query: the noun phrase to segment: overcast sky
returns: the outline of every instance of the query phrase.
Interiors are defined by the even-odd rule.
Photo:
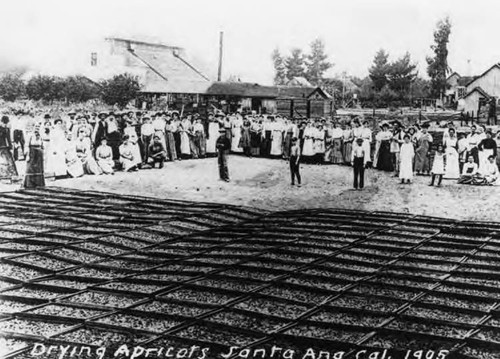
[[[69,69],[82,58],[82,50],[87,48],[88,44],[111,35],[156,37],[164,43],[184,47],[189,54],[204,62],[209,76],[214,77],[217,71],[218,41],[219,32],[224,31],[224,57],[223,76],[236,75],[244,81],[271,83],[274,76],[270,54],[277,46],[284,54],[294,47],[307,48],[312,40],[319,37],[324,40],[329,58],[335,65],[328,73],[334,75],[345,71],[351,75],[364,77],[376,51],[381,48],[386,49],[393,60],[408,51],[419,66],[420,73],[425,74],[425,57],[431,53],[430,46],[433,40],[433,31],[438,20],[449,15],[453,25],[449,48],[449,63],[452,69],[462,74],[478,74],[500,60],[500,47],[497,39],[500,35],[499,2],[495,0],[341,0],[274,1],[268,0],[187,0],[177,1],[155,0],[22,0],[3,1],[0,42],[0,66],[13,65],[27,65],[33,68],[56,73]]]

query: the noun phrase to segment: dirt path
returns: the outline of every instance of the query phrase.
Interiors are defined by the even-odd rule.
[[[329,208],[334,207],[401,212],[453,218],[498,221],[498,199],[500,199],[500,187],[478,187],[459,185],[454,181],[443,181],[443,188],[429,187],[429,177],[417,177],[411,185],[401,185],[398,179],[389,174],[375,170],[366,170],[366,188],[362,191],[352,191],[352,168],[334,165],[302,165],[303,186],[299,188],[290,186],[288,163],[284,161],[256,158],[250,159],[240,156],[230,156],[229,169],[232,182],[226,183],[218,180],[217,158],[167,163],[164,169],[143,170],[136,173],[118,173],[113,176],[87,176],[77,179],[66,179],[47,183],[51,185],[86,190],[93,190],[136,195],[225,203],[251,206],[268,210],[280,210],[304,208]],[[2,184],[0,190],[15,190],[20,186]]]

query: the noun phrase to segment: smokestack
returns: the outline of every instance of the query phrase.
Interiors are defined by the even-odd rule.
[[[218,72],[217,81],[221,81],[222,71],[222,66],[223,48],[223,33],[221,30],[220,34],[219,51],[219,55]]]

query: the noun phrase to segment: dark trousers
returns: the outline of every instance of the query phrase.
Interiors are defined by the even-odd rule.
[[[149,136],[143,136],[142,143],[142,158],[146,159],[149,158],[149,147],[151,143],[152,135],[147,135]]]
[[[299,167],[299,163],[297,163],[297,157],[292,156],[291,158],[290,156],[290,165],[291,183],[294,184],[295,182],[295,178],[297,178],[297,182],[300,186],[301,182],[301,179]]]
[[[227,151],[225,151],[219,150],[218,155],[218,159],[219,173],[220,179],[225,180],[229,180],[228,166],[227,159]]]
[[[443,179],[443,175],[441,174],[432,174],[431,181],[431,185],[434,185],[436,177],[438,178],[437,186],[441,185],[442,179]]]
[[[357,157],[359,158],[354,158],[353,168],[354,176],[354,185],[353,183],[354,188],[363,188],[364,186],[364,157]]]
[[[181,141],[180,132],[174,132],[173,134],[175,145],[176,152],[179,159],[181,158]]]
[[[163,169],[164,163],[166,160],[166,156],[164,155],[159,155],[161,156],[150,157],[150,158],[152,161],[152,166],[155,167],[156,163],[159,163],[159,167]]]

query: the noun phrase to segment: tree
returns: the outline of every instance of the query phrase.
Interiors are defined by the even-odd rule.
[[[388,77],[388,84],[390,89],[397,93],[400,100],[406,99],[410,89],[411,83],[416,79],[417,75],[416,69],[417,65],[412,63],[410,54],[407,52],[405,55],[394,62],[390,64],[387,79]]]
[[[26,86],[26,92],[29,98],[33,100],[41,100],[46,102],[50,102],[62,98],[62,88],[63,88],[61,79],[56,77],[41,75],[37,75],[39,76],[32,77],[28,82]]]
[[[275,72],[274,81],[274,85],[283,85],[286,83],[287,77],[286,68],[284,59],[280,53],[278,48],[277,48],[275,49],[274,49],[271,55]]]
[[[431,96],[438,97],[442,96],[447,87],[446,79],[449,69],[447,58],[448,58],[448,50],[447,45],[449,41],[449,37],[451,32],[451,24],[450,19],[447,17],[438,22],[436,30],[434,32],[434,44],[430,46],[435,55],[426,58],[428,64],[427,72],[431,80]]]
[[[64,79],[64,87],[63,91],[66,98],[69,102],[85,102],[89,100],[94,99],[99,97],[99,86],[95,83],[91,81],[87,78],[82,76],[72,76]]]
[[[117,105],[122,108],[126,106],[130,101],[136,98],[141,88],[137,77],[127,74],[115,75],[111,80],[106,80],[101,83],[101,88],[102,100],[109,105]]]
[[[321,85],[323,78],[323,73],[333,66],[333,64],[327,61],[328,56],[326,55],[324,42],[319,38],[310,43],[310,53],[306,57],[306,77],[310,83],[316,86]]]
[[[291,50],[291,55],[286,58],[285,60],[286,76],[289,81],[295,77],[305,77],[305,69],[304,56],[300,48],[295,48]]]
[[[3,100],[8,101],[14,101],[20,98],[25,95],[26,89],[25,84],[21,78],[21,73],[6,73],[0,80],[0,96]]]
[[[374,87],[377,92],[381,91],[384,86],[388,83],[388,75],[390,68],[388,61],[389,54],[385,50],[381,49],[376,53],[373,61],[373,65],[369,69],[369,75],[373,83]]]

